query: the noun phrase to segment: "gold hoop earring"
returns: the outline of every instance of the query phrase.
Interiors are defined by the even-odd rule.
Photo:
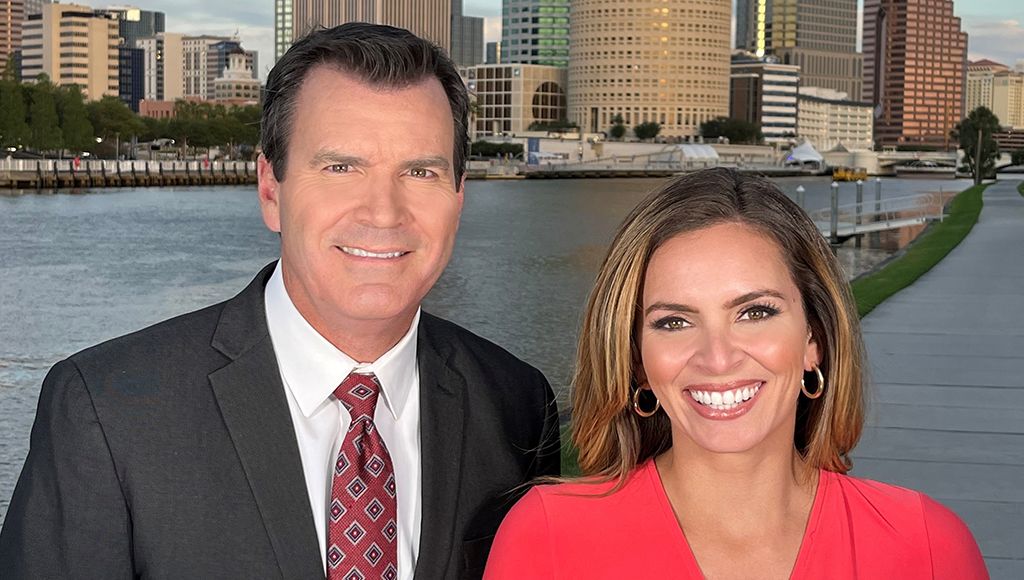
[[[823,394],[825,386],[825,380],[819,366],[815,365],[814,369],[813,369],[817,376],[818,382],[816,390],[812,393],[808,391],[803,378],[800,381],[802,394],[811,400],[819,398]]]
[[[655,405],[653,409],[649,411],[646,411],[641,408],[639,401],[640,394],[644,389],[638,388],[633,392],[632,402],[634,411],[640,416],[644,418],[650,417],[657,413],[660,408],[660,402],[655,395]]]

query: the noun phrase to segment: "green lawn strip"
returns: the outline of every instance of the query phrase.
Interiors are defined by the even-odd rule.
[[[915,281],[939,262],[966,237],[977,221],[982,207],[982,194],[987,185],[969,187],[956,196],[947,206],[947,214],[942,222],[934,223],[909,246],[902,255],[894,259],[877,271],[856,279],[852,285],[860,317],[864,317],[886,299]],[[570,424],[562,425],[562,443],[561,466],[563,476],[575,476],[579,474],[576,448],[572,445],[570,435]],[[1024,196],[1024,182],[1018,189]]]
[[[1018,191],[1023,197],[1024,195],[1024,181],[1022,181],[1018,187]]]
[[[969,187],[956,196],[947,207],[947,214],[942,222],[934,223],[907,248],[902,255],[894,259],[877,271],[855,279],[851,284],[859,314],[862,318],[889,297],[911,284],[937,264],[965,238],[977,221],[982,207],[982,194],[986,185]]]

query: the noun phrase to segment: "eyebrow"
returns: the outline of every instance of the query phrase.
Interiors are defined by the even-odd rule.
[[[761,289],[744,294],[724,304],[724,308],[729,309],[734,308],[742,304],[764,297],[769,296],[785,301],[786,297],[781,293],[777,291],[769,289]],[[699,310],[694,307],[685,304],[664,302],[657,302],[652,304],[644,311],[645,316],[655,311],[661,310],[685,313],[695,313]]]
[[[350,155],[327,149],[322,149],[315,154],[308,165],[315,167],[338,164],[361,166],[370,165],[367,160],[354,155]],[[451,164],[445,157],[437,155],[413,159],[403,162],[401,166],[402,170],[406,171],[413,168],[424,167],[436,168],[445,172],[450,170]]]
[[[733,308],[740,305],[766,296],[775,298],[780,300],[785,301],[786,297],[781,293],[777,291],[769,289],[761,289],[740,296],[732,300],[725,304],[725,308]]]
[[[439,156],[428,156],[407,161],[402,164],[403,171],[415,168],[422,168],[426,167],[439,169],[445,172],[449,171],[451,166],[450,162],[445,157]]]
[[[333,150],[325,149],[320,149],[312,158],[309,163],[310,167],[317,167],[327,164],[331,165],[338,164],[361,166],[369,164],[366,160],[357,156],[344,154]]]

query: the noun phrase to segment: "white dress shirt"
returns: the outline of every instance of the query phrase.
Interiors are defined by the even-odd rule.
[[[268,327],[284,385],[298,444],[324,568],[326,574],[327,507],[330,503],[333,469],[340,447],[351,421],[348,411],[331,395],[352,370],[375,374],[382,386],[373,421],[391,456],[397,484],[398,562],[399,579],[412,579],[418,554],[421,520],[421,472],[419,375],[416,354],[419,310],[408,332],[394,347],[374,362],[357,362],[335,347],[312,327],[297,310],[286,291],[279,262],[265,289],[265,304]]]

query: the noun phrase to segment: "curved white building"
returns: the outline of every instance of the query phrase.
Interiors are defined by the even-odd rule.
[[[651,121],[662,124],[660,136],[681,137],[699,134],[700,124],[706,120],[729,116],[729,97],[731,38],[731,0],[642,0],[626,2],[606,0],[572,0],[571,8],[568,118],[589,132],[607,131],[619,114],[628,128]]]

